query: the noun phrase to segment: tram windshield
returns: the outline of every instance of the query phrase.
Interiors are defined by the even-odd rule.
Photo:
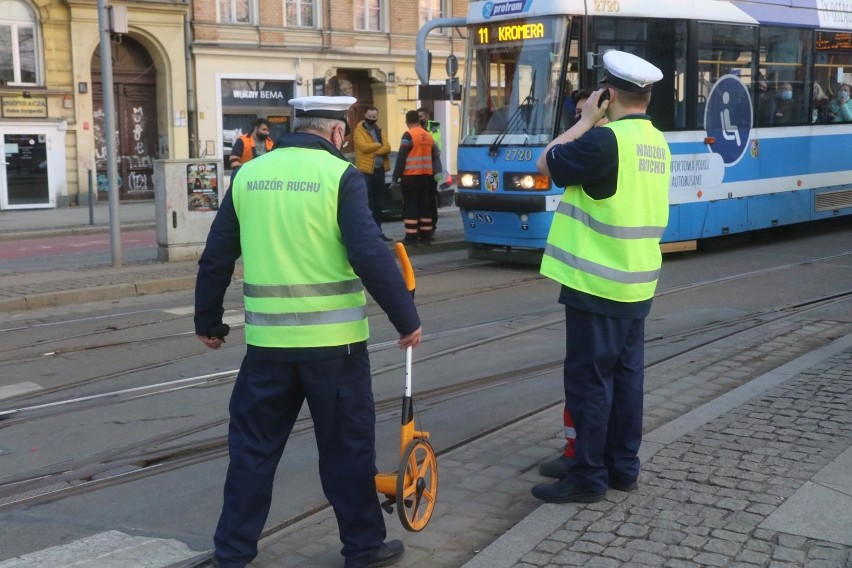
[[[464,103],[462,145],[510,144],[515,145],[539,145],[548,143],[553,135],[560,97],[559,87],[565,49],[565,39],[569,26],[569,19],[566,15],[496,22],[488,22],[471,26]]]

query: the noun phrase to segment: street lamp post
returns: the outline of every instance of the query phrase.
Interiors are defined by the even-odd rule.
[[[115,123],[111,43],[110,36],[110,20],[106,0],[97,0],[100,37],[100,48],[103,95],[104,127],[106,143],[108,195],[110,226],[110,235],[112,262],[114,267],[120,267],[122,263],[119,212],[119,189],[117,185],[117,176],[116,142],[115,138],[116,130]]]

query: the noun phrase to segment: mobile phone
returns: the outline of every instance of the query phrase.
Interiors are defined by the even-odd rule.
[[[602,106],[603,102],[610,99],[610,94],[608,88],[605,88],[604,92],[601,95],[598,102],[598,107]]]

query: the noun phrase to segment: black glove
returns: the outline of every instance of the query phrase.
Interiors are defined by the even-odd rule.
[[[229,325],[222,323],[210,327],[208,334],[208,337],[222,339],[224,342],[224,338],[229,334],[230,329]]]

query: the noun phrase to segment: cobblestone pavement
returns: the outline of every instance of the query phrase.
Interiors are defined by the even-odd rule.
[[[640,490],[635,494],[612,492],[604,502],[577,508],[569,520],[514,565],[520,568],[568,566],[606,567],[647,566],[682,568],[705,566],[734,567],[772,567],[847,568],[852,566],[852,547],[835,544],[816,535],[808,538],[769,528],[771,516],[809,480],[852,445],[852,353],[846,351],[741,406],[661,450],[643,468]]]

